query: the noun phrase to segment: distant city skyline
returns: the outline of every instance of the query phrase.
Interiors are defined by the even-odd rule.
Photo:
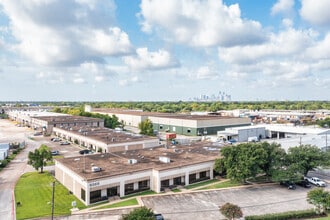
[[[268,1],[252,0],[165,0],[133,0],[72,0],[62,1],[32,0],[28,1],[12,0],[0,0],[0,101],[188,101],[202,94],[208,95],[223,91],[230,96],[230,101],[329,100],[330,86],[330,23],[330,0],[272,0]],[[201,98],[210,100],[216,97]]]

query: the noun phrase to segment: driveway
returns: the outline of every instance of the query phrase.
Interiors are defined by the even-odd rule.
[[[16,127],[13,122],[8,120],[0,119],[0,142],[3,143],[17,142],[21,142],[25,141],[27,147],[17,155],[15,159],[10,162],[0,173],[0,219],[15,219],[15,212],[14,191],[15,185],[17,181],[22,174],[26,172],[33,171],[33,168],[27,164],[27,156],[28,152],[33,150],[38,147],[39,147],[38,143],[28,139],[28,136],[34,132],[28,128],[20,127]]]
[[[255,215],[260,215],[270,213],[285,212],[295,210],[304,210],[312,208],[314,207],[306,201],[307,189],[299,187],[295,190],[289,190],[284,187],[277,185],[271,185],[267,186],[258,186],[244,187],[211,191],[207,191],[187,193],[180,193],[168,195],[142,197],[142,202],[157,213],[161,213],[166,220],[175,219],[189,220],[194,219],[225,219],[219,211],[219,207],[227,202],[235,204],[241,207],[244,216]]]

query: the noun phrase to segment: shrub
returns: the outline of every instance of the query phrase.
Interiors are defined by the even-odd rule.
[[[321,215],[317,215],[314,210],[304,210],[300,211],[293,211],[281,213],[276,213],[263,215],[255,216],[249,216],[245,217],[245,220],[279,220],[302,219],[314,217],[318,217]]]
[[[8,161],[6,160],[1,160],[0,163],[0,167],[2,168],[6,167],[6,166],[8,163]]]

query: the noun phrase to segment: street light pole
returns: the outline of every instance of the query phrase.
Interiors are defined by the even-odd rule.
[[[53,181],[52,188],[52,207],[51,220],[53,220],[54,216],[54,201],[55,187],[55,181]]]

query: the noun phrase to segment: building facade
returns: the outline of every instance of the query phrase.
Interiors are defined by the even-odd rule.
[[[178,186],[182,186],[213,178],[214,161],[219,155],[219,150],[213,147],[191,146],[177,147],[174,149],[168,149],[161,147],[149,149],[103,154],[99,154],[70,158],[57,159],[55,165],[55,178],[66,187],[84,203],[88,205],[115,197],[121,197],[144,190],[152,190],[158,193],[170,188]]]

